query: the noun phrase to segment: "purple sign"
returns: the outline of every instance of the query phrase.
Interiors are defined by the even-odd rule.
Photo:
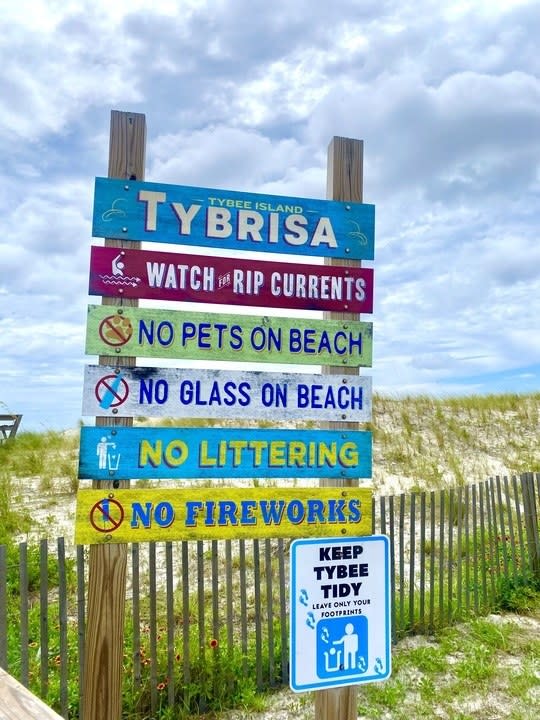
[[[103,247],[92,247],[89,294],[105,296],[282,308],[320,310],[359,313],[371,313],[373,308],[373,269],[273,262]]]

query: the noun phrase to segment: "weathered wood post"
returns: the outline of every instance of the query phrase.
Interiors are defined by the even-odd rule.
[[[122,709],[122,671],[124,647],[124,626],[126,591],[127,544],[90,545],[89,567],[88,606],[83,681],[82,709],[80,713],[81,720],[120,720]],[[144,114],[111,111],[108,177],[130,180],[144,180],[146,139],[146,123]],[[99,365],[135,366],[135,358],[99,356]],[[96,425],[132,426],[133,418],[120,418],[114,419],[97,417]],[[114,480],[109,482],[93,481],[93,486],[103,490],[129,486],[129,481]],[[139,248],[141,243],[106,239],[105,246]],[[102,302],[109,305],[138,305],[138,300],[104,298]]]
[[[1,668],[0,669],[0,717],[3,720],[62,720],[62,717],[55,712],[50,708],[40,699],[35,696],[23,685]]]
[[[328,149],[327,182],[327,199],[340,201],[363,202],[363,141],[340,137],[333,137]],[[346,687],[319,691],[315,693],[315,720],[357,720],[357,686],[350,685]],[[330,366],[323,369],[323,373],[334,374],[357,374],[357,368]],[[358,486],[358,480],[327,480],[320,481],[321,486]],[[345,312],[324,313],[327,318],[341,320],[357,320],[358,316]],[[358,423],[344,422],[336,422],[324,426],[342,430],[358,430]],[[360,261],[326,259],[325,264],[359,267]]]
[[[538,492],[534,486],[540,482],[540,477],[537,473],[535,482],[535,474],[531,472],[522,475],[521,480],[523,503],[524,508],[523,513],[525,525],[529,559],[529,567],[531,571],[535,576],[540,577],[540,548],[539,521],[538,512],[540,505],[537,498]]]

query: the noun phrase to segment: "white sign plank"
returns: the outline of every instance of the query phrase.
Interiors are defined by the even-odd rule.
[[[83,398],[83,415],[94,416],[221,418],[247,418],[259,420],[298,420],[366,422],[370,420],[372,407],[371,377],[284,373],[242,372],[223,370],[141,367],[130,368],[90,365],[85,368]]]
[[[390,562],[388,537],[380,535],[353,538],[307,539],[293,541],[290,550],[291,575],[290,670],[290,686],[295,692],[309,691],[384,680],[391,673],[390,592]]]

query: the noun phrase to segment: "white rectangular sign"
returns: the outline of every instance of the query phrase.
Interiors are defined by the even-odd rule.
[[[371,393],[371,377],[284,373],[246,372],[200,369],[143,367],[129,368],[91,365],[85,368],[83,399],[83,415],[108,416],[184,417],[195,418],[244,418],[273,420],[297,420],[366,422],[371,419],[372,400]]]
[[[391,673],[390,591],[390,567],[389,540],[385,535],[353,538],[305,539],[292,541],[290,552],[291,582],[290,660],[290,687],[297,692],[308,691],[385,680]]]

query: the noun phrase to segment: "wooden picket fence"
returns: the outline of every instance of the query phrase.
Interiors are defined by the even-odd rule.
[[[155,716],[164,705],[202,713],[213,708],[216,699],[283,685],[288,682],[288,541],[279,540],[152,543],[130,546],[125,637],[125,694],[136,701],[141,717]],[[453,622],[498,608],[516,589],[540,580],[540,543],[539,534],[540,474],[527,473],[517,477],[492,478],[482,483],[455,488],[376,498],[373,510],[373,532],[390,536],[392,565],[392,624],[394,641],[409,633],[429,633]],[[17,548],[0,547],[0,666],[67,718],[80,717],[82,693],[88,548],[79,546],[69,553],[62,538],[53,546],[44,539],[36,550],[24,543]]]

